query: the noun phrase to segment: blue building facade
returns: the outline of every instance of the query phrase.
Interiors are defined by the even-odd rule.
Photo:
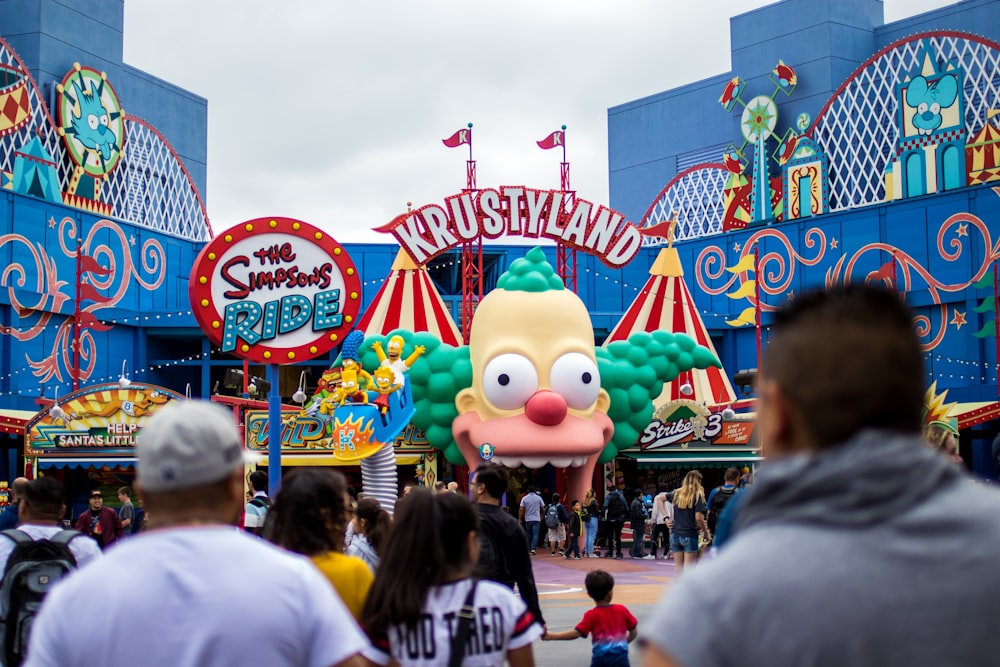
[[[896,286],[916,313],[915,326],[924,348],[929,379],[959,405],[963,455],[976,472],[995,479],[997,471],[988,447],[997,430],[998,356],[995,270],[1000,248],[1000,115],[1000,1],[968,0],[895,23],[883,24],[882,3],[875,0],[823,1],[785,0],[731,19],[732,71],[608,109],[611,206],[647,228],[677,216],[677,245],[692,294],[728,371],[758,367],[756,322],[760,322],[765,347],[769,313],[804,290],[855,280]]]

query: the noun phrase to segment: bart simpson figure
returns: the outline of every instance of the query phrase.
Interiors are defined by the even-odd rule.
[[[345,358],[341,378],[341,383],[340,387],[343,393],[340,403],[341,407],[347,400],[356,401],[360,397],[363,404],[368,405],[368,396],[367,391],[360,390],[359,383],[359,374],[368,378],[370,385],[372,380],[371,375],[364,371],[354,362],[351,368],[348,368],[347,361]]]

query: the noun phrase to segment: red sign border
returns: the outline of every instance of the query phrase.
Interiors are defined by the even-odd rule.
[[[341,342],[343,336],[351,331],[360,311],[362,293],[360,276],[347,251],[326,232],[310,224],[296,219],[276,216],[251,219],[232,227],[216,235],[201,251],[193,264],[189,284],[189,297],[193,313],[202,330],[215,346],[221,346],[223,318],[212,299],[211,284],[215,269],[229,247],[252,236],[262,236],[268,234],[285,234],[294,236],[320,247],[339,269],[345,285],[345,293],[342,298],[343,325],[327,330],[310,342],[294,347],[277,347],[263,342],[253,345],[241,340],[237,348],[227,353],[246,360],[266,364],[292,363],[317,358],[327,353]]]

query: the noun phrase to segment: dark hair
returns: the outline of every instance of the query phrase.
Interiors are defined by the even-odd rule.
[[[268,489],[268,475],[262,471],[256,470],[250,473],[248,480],[255,491],[261,491],[266,493]]]
[[[724,475],[724,481],[736,481],[740,478],[741,474],[737,468],[733,467],[726,468]]]
[[[552,494],[551,501],[554,505],[559,503],[561,498],[559,492],[558,494],[557,492]]]
[[[309,556],[334,551],[342,551],[346,518],[345,494],[347,486],[343,473],[323,468],[300,468],[293,471],[284,478],[281,488],[268,513],[268,538],[274,543],[291,551]]]
[[[440,491],[444,490],[446,488],[446,484],[442,481],[437,481],[434,485],[435,490]]]
[[[573,499],[570,503],[570,507],[572,507],[575,505],[579,504],[581,501],[578,499]]]
[[[614,587],[614,577],[609,573],[602,570],[593,570],[585,576],[585,585],[588,596],[596,602],[600,602],[606,599],[612,591]]]
[[[641,498],[643,495],[643,490],[640,488],[636,488],[634,491],[634,495],[637,497]]]
[[[59,520],[64,512],[65,500],[65,491],[63,486],[55,477],[45,476],[28,482],[23,488],[21,498],[29,507],[29,513],[32,518],[46,520]]]
[[[896,291],[854,284],[803,294],[775,314],[774,324],[763,362],[763,377],[776,383],[793,408],[801,415],[806,431],[818,448],[842,443],[864,428],[878,428],[907,433],[920,433],[925,379],[920,343],[913,327],[913,317]]]
[[[367,524],[364,533],[367,540],[377,554],[381,557],[381,548],[391,527],[391,517],[382,507],[377,498],[371,497],[365,497],[357,502],[355,511],[358,519],[364,520]]]
[[[123,494],[130,498],[131,498],[131,489],[127,486],[123,486],[118,489],[118,495],[123,495]]]
[[[530,483],[527,487],[527,493],[534,493],[536,489],[535,485],[531,484]]]
[[[668,492],[669,490],[669,486],[665,484],[659,484],[657,491],[658,495],[660,493]]]
[[[495,499],[500,500],[509,487],[509,474],[505,468],[497,464],[484,462],[479,464],[475,471],[475,475],[474,479],[476,484],[483,484],[488,495]]]
[[[379,572],[367,596],[362,613],[362,625],[372,637],[384,634],[391,625],[400,624],[413,627],[419,620],[428,591],[433,587],[441,585],[447,575],[472,565],[467,536],[479,529],[479,516],[473,504],[460,494],[448,493],[436,494],[425,488],[416,488],[398,502],[390,535],[380,561]]]

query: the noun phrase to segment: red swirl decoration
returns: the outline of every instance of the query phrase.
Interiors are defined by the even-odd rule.
[[[747,239],[734,266],[753,254],[754,248],[762,238],[772,238],[780,243],[782,249],[766,252],[757,259],[756,276],[761,294],[773,295],[784,294],[794,278],[796,265],[809,267],[817,265],[824,259],[827,246],[825,233],[820,228],[812,227],[805,232],[802,244],[804,248],[816,251],[810,256],[799,254],[786,235],[772,228],[761,229]],[[728,291],[737,280],[743,281],[751,271],[745,271],[733,274],[721,285],[710,287],[707,281],[715,281],[725,275],[726,254],[720,246],[708,246],[701,251],[695,261],[695,275],[699,288],[704,292],[714,296]],[[763,311],[772,311],[778,308],[762,302],[760,306]],[[751,296],[747,299],[756,307],[756,296]]]

